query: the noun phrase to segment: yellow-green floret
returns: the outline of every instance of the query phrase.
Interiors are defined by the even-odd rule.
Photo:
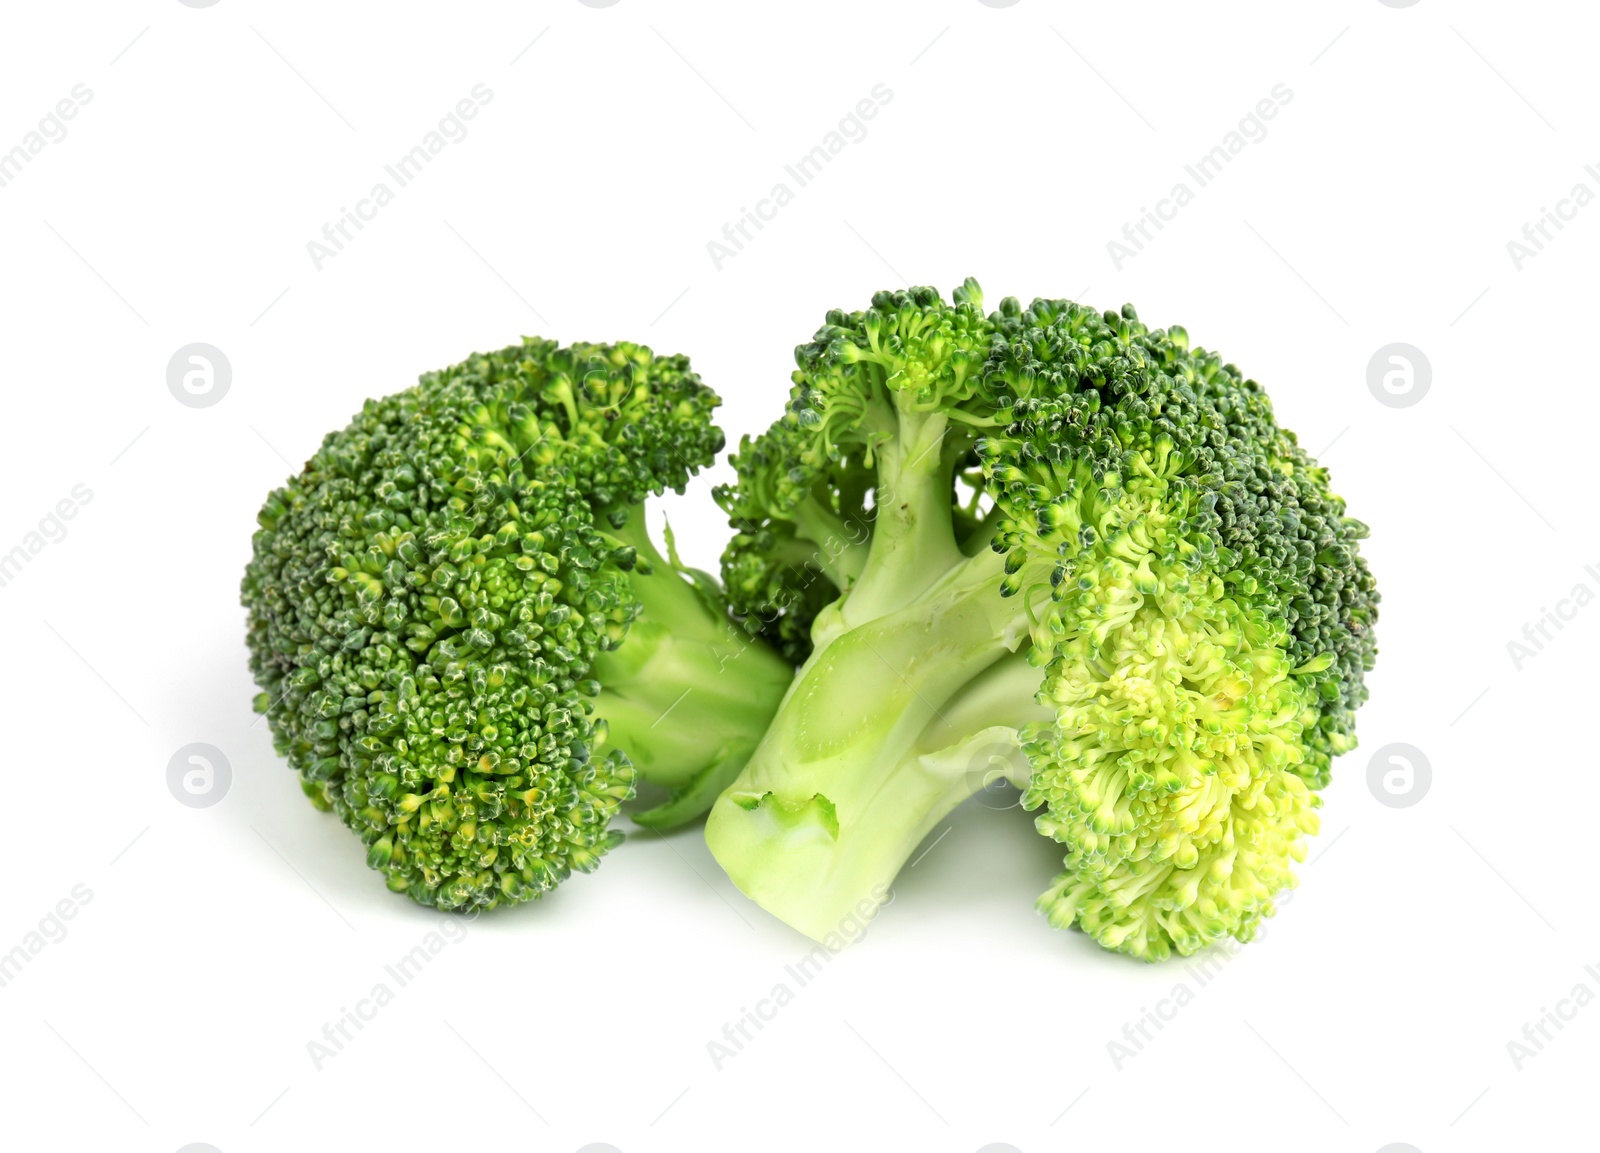
[[[1040,832],[1063,844],[1066,869],[1039,902],[1054,925],[1080,927],[1105,945],[1149,960],[1196,950],[1230,935],[1245,941],[1294,877],[1334,757],[1354,745],[1353,719],[1375,651],[1376,588],[1355,547],[1365,530],[1328,489],[1326,475],[1275,422],[1264,391],[1214,354],[1190,349],[1183,329],[1147,330],[1130,308],[1103,314],[1066,301],[1007,302],[985,318],[971,281],[947,304],[930,289],[880,294],[866,313],[833,314],[813,344],[801,347],[789,414],[738,454],[739,484],[722,496],[739,532],[724,561],[734,602],[755,629],[786,643],[804,625],[814,647],[764,744],[712,814],[707,839],[734,879],[771,910],[815,936],[872,885],[886,886],[920,839],[972,789],[972,750],[1013,739],[1027,768],[1018,781]],[[848,691],[802,691],[823,676],[858,684],[877,715],[840,706]],[[800,829],[775,817],[828,801],[832,826]],[[804,858],[809,884],[778,876],[779,864]],[[782,554],[763,550],[771,539],[793,541]],[[817,605],[819,584],[838,598]]]

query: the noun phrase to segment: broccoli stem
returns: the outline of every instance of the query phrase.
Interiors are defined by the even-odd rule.
[[[598,655],[591,673],[601,685],[595,712],[608,725],[609,741],[629,755],[642,779],[672,791],[665,803],[630,815],[636,824],[667,829],[701,816],[744,766],[793,678],[791,667],[763,643],[745,635],[732,625],[712,580],[660,555],[646,528],[643,506],[629,508],[626,523],[610,535],[636,550],[641,568],[629,578],[642,609],[620,649]]]
[[[849,525],[814,496],[801,501],[794,510],[794,520],[798,536],[817,546],[809,559],[842,591],[848,591],[860,575],[868,556],[868,547],[864,539],[870,530],[866,524]]]
[[[877,449],[876,509],[870,550],[859,580],[841,606],[845,624],[852,626],[869,621],[917,596],[964,560],[954,533],[952,510],[953,462],[945,444],[947,435],[967,435],[959,430],[953,434],[945,413],[911,411],[903,394],[895,393],[898,410],[898,434]]]
[[[765,738],[739,777],[713,807],[705,835],[715,857],[744,892],[780,918],[820,941],[875,903],[928,830],[982,784],[996,750],[1015,740],[1018,726],[1048,716],[1032,703],[1043,674],[1016,653],[1027,640],[1026,615],[1017,599],[1000,597],[1003,558],[988,550],[936,573],[931,587],[904,607],[854,627],[835,631],[802,668]]]

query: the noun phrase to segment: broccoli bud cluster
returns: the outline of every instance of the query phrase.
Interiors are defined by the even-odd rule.
[[[1054,923],[1079,923],[1105,944],[1146,957],[1193,951],[1228,935],[1247,940],[1279,891],[1295,883],[1288,862],[1302,859],[1334,755],[1354,745],[1353,710],[1366,697],[1362,677],[1374,660],[1375,586],[1353,543],[1366,533],[1328,490],[1326,476],[1275,423],[1265,392],[1213,354],[1189,350],[1185,331],[1149,332],[1130,308],[1103,315],[1066,301],[1048,301],[1002,321],[991,365],[1013,399],[1006,433],[984,441],[980,455],[1004,513],[993,546],[1008,555],[1008,591],[1033,599],[1033,641],[1046,671],[1040,697],[1057,711],[1054,724],[1030,726],[1028,750],[1035,769],[1024,806],[1041,810],[1038,829],[1067,846],[1067,870],[1040,902]]]
[[[299,773],[305,794],[360,835],[390,888],[439,909],[479,909],[537,898],[575,871],[588,871],[623,838],[610,821],[635,788],[635,768],[622,750],[606,747],[606,724],[594,715],[596,659],[621,645],[641,610],[636,590],[637,547],[616,537],[646,496],[684,485],[723,445],[710,416],[718,400],[680,357],[661,357],[633,344],[560,346],[530,338],[523,343],[426,376],[413,389],[367,403],[348,427],[329,435],[301,472],[267,499],[242,587],[252,668],[277,749]]]
[[[1191,348],[1184,329],[1148,330],[1131,307],[1104,313],[1065,300],[1005,301],[987,316],[971,280],[948,303],[930,288],[878,294],[864,313],[834,313],[798,355],[789,411],[764,436],[746,440],[735,460],[739,482],[720,494],[738,533],[723,559],[736,609],[808,662],[771,731],[856,740],[861,753],[809,767],[796,743],[758,752],[707,830],[715,852],[745,889],[794,924],[823,924],[837,894],[770,880],[771,861],[814,849],[778,835],[763,843],[739,816],[828,800],[839,830],[810,869],[846,896],[836,877],[859,868],[851,893],[890,879],[916,841],[886,849],[851,829],[882,826],[848,804],[887,805],[898,788],[925,819],[902,822],[908,839],[962,798],[960,788],[930,789],[926,775],[982,734],[1009,727],[1030,765],[1023,799],[1040,832],[1063,845],[1065,869],[1039,903],[1054,925],[1078,925],[1107,946],[1149,959],[1195,951],[1228,936],[1248,940],[1303,858],[1334,757],[1354,746],[1354,720],[1375,655],[1376,586],[1357,548],[1366,531],[1329,489],[1327,475],[1276,422],[1265,390],[1213,353]],[[845,672],[856,636],[871,650],[901,621],[913,622],[933,656],[906,665],[907,701],[893,719],[806,714],[809,678],[881,677],[881,666]],[[1022,657],[1036,671],[1026,700],[995,699],[993,673]],[[816,561],[843,526],[860,526],[841,565]],[[878,740],[891,723],[910,736],[894,752]],[[987,648],[970,638],[974,618],[992,622]],[[979,717],[963,731],[949,716]]]

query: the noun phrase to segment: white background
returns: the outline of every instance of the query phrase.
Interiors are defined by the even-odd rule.
[[[0,193],[6,408],[0,423],[0,553],[20,544],[77,484],[93,496],[0,592],[6,686],[0,952],[25,943],[76,884],[93,896],[0,991],[0,1142],[15,1149],[248,1150],[368,1147],[672,1150],[1191,1148],[1241,1150],[1596,1148],[1591,1107],[1600,1007],[1587,1006],[1518,1070],[1506,1046],[1600,964],[1593,881],[1593,650],[1600,611],[1585,608],[1518,670],[1506,645],[1580,583],[1599,592],[1600,540],[1591,525],[1597,207],[1585,209],[1518,271],[1505,245],[1600,163],[1592,57],[1596,20],[1575,4],[1320,4],[810,3],[355,3],[130,1],[8,7],[0,33],[0,151],[83,82],[93,99]],[[1378,662],[1356,752],[1340,761],[1300,888],[1263,935],[1202,984],[1182,962],[1146,967],[1049,928],[1031,907],[1059,860],[1022,813],[961,809],[862,943],[838,956],[719,1071],[706,1045],[780,984],[810,944],[746,900],[720,875],[695,830],[636,838],[547,900],[479,920],[319,1071],[306,1048],[441,919],[386,892],[350,833],[310,809],[251,709],[237,589],[260,500],[367,398],[525,333],[684,350],[723,397],[730,438],[764,427],[781,409],[791,357],[829,309],[908,282],[949,289],[971,274],[999,296],[1068,295],[1187,329],[1259,379],[1373,534],[1366,551],[1384,593]],[[427,170],[319,272],[305,247],[480,82],[494,98]],[[738,256],[716,267],[706,246],[881,82],[893,100]],[[1120,270],[1106,248],[1280,82],[1293,100]],[[234,376],[219,404],[186,408],[166,388],[168,358],[195,340],[223,349]],[[166,786],[169,759],[191,741],[224,751],[233,784],[213,808],[180,806]],[[1368,391],[1368,359],[1395,340],[1424,351],[1433,386],[1413,407],[1389,407]],[[1367,784],[1371,755],[1396,742],[1424,752],[1433,786],[1413,807],[1383,805]],[[722,521],[700,483],[668,505],[690,558],[714,567]],[[1108,1044],[1156,1010],[1172,1018],[1118,1066]]]

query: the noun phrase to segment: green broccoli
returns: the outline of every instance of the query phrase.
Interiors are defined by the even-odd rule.
[[[559,346],[530,340],[426,376],[410,390],[367,403],[347,428],[329,435],[301,473],[266,499],[242,588],[251,664],[275,740],[315,807],[333,810],[368,846],[368,864],[420,904],[466,911],[536,898],[622,841],[610,820],[634,793],[636,776],[671,791],[664,805],[632,816],[640,824],[666,827],[699,816],[748,758],[793,676],[790,664],[733,625],[715,580],[657,552],[645,528],[645,499],[685,485],[724,445],[711,413],[719,401],[680,356],[659,356],[636,344]]]
[[[712,810],[705,835],[715,856],[743,891],[784,920],[819,940],[889,882],[925,835],[1000,763],[1019,788],[1040,832],[1064,846],[1065,868],[1038,903],[1056,927],[1078,926],[1104,945],[1148,960],[1189,953],[1229,936],[1248,941],[1303,857],[1333,758],[1354,746],[1354,718],[1373,659],[1378,592],[1356,545],[1367,532],[1329,489],[1326,474],[1275,421],[1264,390],[1214,354],[1190,346],[1184,329],[1147,330],[1130,307],[1102,314],[1066,300],[1007,301],[986,317],[978,284],[969,279],[948,304],[931,288],[878,294],[866,312],[831,312],[811,343],[800,346],[786,415],[736,453],[737,483],[717,493],[737,532],[723,559],[729,594],[750,628],[804,664],[760,748]]]

